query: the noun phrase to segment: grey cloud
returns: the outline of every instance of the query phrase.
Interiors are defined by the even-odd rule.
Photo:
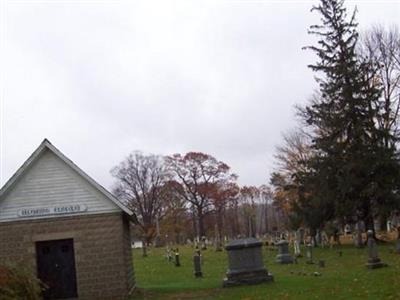
[[[195,150],[207,152],[228,163],[240,177],[240,183],[258,185],[266,182],[273,167],[273,155],[275,147],[281,140],[281,134],[296,125],[293,104],[305,102],[315,87],[312,73],[305,67],[316,58],[300,47],[313,43],[313,39],[306,34],[308,26],[318,21],[318,16],[309,12],[313,1],[110,1],[102,4],[86,1],[83,5],[78,2],[18,4],[7,4],[6,48],[2,56],[6,71],[5,89],[1,125],[2,130],[1,185],[5,182],[45,136],[70,158],[106,187],[110,187],[113,181],[108,171],[132,150],[163,154]],[[348,2],[349,7],[358,6],[360,26],[364,28],[379,21],[386,23],[398,22],[399,4],[392,1],[372,2],[364,1]]]

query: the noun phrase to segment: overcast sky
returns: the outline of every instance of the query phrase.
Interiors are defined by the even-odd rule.
[[[239,177],[239,184],[258,185],[268,182],[270,172],[274,169],[273,155],[275,148],[281,141],[281,134],[295,127],[294,104],[304,103],[312,93],[316,85],[307,64],[316,60],[315,55],[300,48],[314,42],[307,34],[308,26],[318,21],[319,16],[309,10],[318,1],[188,1],[56,1],[20,1],[2,0],[0,5],[1,35],[0,125],[1,137],[0,185],[4,184],[35,149],[45,137],[92,177],[107,188],[112,187],[113,179],[108,171],[134,150],[163,155],[193,151],[206,152],[227,163]],[[348,8],[358,7],[358,19],[361,31],[377,23],[388,24],[399,23],[400,1],[363,1],[347,1]]]

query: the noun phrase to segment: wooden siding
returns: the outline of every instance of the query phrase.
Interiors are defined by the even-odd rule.
[[[66,215],[54,215],[37,217],[18,217],[18,210],[25,208],[36,208],[50,206],[59,206],[75,204],[83,204],[87,206],[87,211],[79,213],[73,215],[119,212],[120,208],[91,185],[74,170],[52,152],[46,149],[38,159],[26,172],[0,202],[0,222],[15,220],[20,220],[61,217]]]

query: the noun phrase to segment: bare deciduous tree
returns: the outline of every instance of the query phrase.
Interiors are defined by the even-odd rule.
[[[306,171],[306,166],[305,162],[307,162],[311,156],[311,152],[309,136],[302,130],[296,130],[283,135],[283,143],[276,148],[276,152],[275,157],[279,172],[289,177],[293,174]]]
[[[383,90],[382,96],[377,104],[384,112],[378,122],[379,126],[387,132],[398,136],[399,127],[398,120],[400,105],[400,33],[398,27],[394,26],[388,29],[380,25],[376,25],[364,33],[361,40],[358,50],[360,54],[370,60],[377,68],[376,78],[382,86]],[[386,139],[384,145],[389,146]]]
[[[283,135],[283,144],[277,147],[275,157],[277,166],[277,170],[272,175],[270,181],[274,191],[272,193],[275,205],[280,210],[287,221],[290,220],[290,227],[295,227],[299,226],[298,222],[293,217],[292,211],[295,203],[298,202],[299,196],[299,185],[296,179],[297,174],[306,173],[307,171],[307,163],[312,155],[312,150],[310,144],[310,137],[301,129]]]
[[[113,189],[113,193],[133,211],[135,215],[134,221],[140,228],[143,235],[143,242],[146,244],[150,243],[156,234],[156,222],[162,219],[164,212],[166,196],[167,195],[165,187],[168,182],[170,177],[161,157],[154,155],[144,155],[140,152],[134,152],[118,165],[111,170],[111,173],[117,180]]]

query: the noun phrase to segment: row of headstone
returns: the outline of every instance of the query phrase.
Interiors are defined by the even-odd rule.
[[[273,281],[273,276],[268,272],[263,263],[262,254],[262,242],[254,238],[246,238],[234,240],[225,247],[228,253],[228,270],[226,273],[226,277],[223,282],[224,287],[246,284],[252,284]],[[366,264],[367,268],[372,269],[380,268],[388,265],[383,263],[379,257],[377,245],[371,230],[367,231],[368,239],[368,260]],[[276,244],[278,251],[276,258],[276,263],[284,264],[297,263],[297,258],[294,259],[289,253],[289,244],[287,240],[282,240]],[[193,257],[194,275],[197,279],[203,276],[201,268],[202,262],[201,250],[197,247]],[[168,261],[172,261],[174,255],[175,261],[175,266],[180,266],[179,253],[178,247],[174,250],[167,248],[167,257]],[[314,264],[313,255],[313,245],[310,243],[306,245],[306,264]],[[396,250],[400,255],[400,227],[396,246]],[[322,268],[325,267],[325,260],[318,260],[318,266]],[[295,248],[295,254],[300,254],[300,246],[297,242],[298,249]],[[342,256],[341,250],[338,256]]]
[[[294,232],[293,236],[294,257],[302,257],[300,245],[302,244],[307,245],[326,247],[325,246],[330,244],[329,240],[325,232],[317,230],[316,236],[307,242],[305,234],[305,230],[303,228],[299,228],[298,230]],[[364,224],[361,222],[355,223],[354,229],[352,233],[354,244],[357,248],[363,248],[365,244],[362,237],[362,233],[365,228]],[[286,240],[286,237],[290,234],[282,232],[284,233],[276,233],[275,237],[269,236],[271,235],[266,235],[267,239],[267,245],[271,245],[274,246],[279,244],[281,240]],[[207,247],[208,241],[204,236],[200,240],[201,249],[206,251]],[[222,250],[222,244],[220,239],[216,238],[214,242],[216,251]],[[400,227],[398,227],[398,237],[396,243],[396,252],[400,254]],[[226,245],[228,241],[226,236],[224,239]]]
[[[387,265],[381,261],[378,255],[378,251],[376,242],[373,235],[373,231],[369,230],[367,233],[368,237],[368,243],[367,241],[368,249],[368,261],[366,265],[369,269],[381,268]],[[283,240],[277,243],[278,249],[278,254],[276,258],[276,262],[282,264],[288,264],[292,263],[296,261],[290,256],[288,246],[288,241]],[[307,264],[314,264],[313,257],[313,245],[309,243],[306,247],[306,252]],[[397,241],[396,246],[396,250],[400,255],[400,227]],[[319,267],[325,267],[325,263],[323,260],[319,260]],[[299,249],[295,248],[295,252],[299,253]],[[342,253],[340,250],[340,257]]]
[[[300,247],[299,243],[295,244],[295,259],[290,255],[288,246],[289,244],[286,240],[282,240],[276,244],[278,248],[278,253],[276,257],[276,262],[280,264],[290,264],[296,262],[297,262],[297,258],[301,256]],[[307,246],[306,244],[306,256],[307,260],[306,263],[309,264],[313,264],[313,246],[312,244],[308,244]]]
[[[193,256],[194,272],[195,277],[197,278],[202,277],[201,264],[202,264],[201,253],[200,249],[196,246],[196,250]],[[171,249],[167,247],[166,250],[166,257],[167,261],[172,262],[173,260],[175,267],[181,267],[180,260],[179,248],[173,249]]]

